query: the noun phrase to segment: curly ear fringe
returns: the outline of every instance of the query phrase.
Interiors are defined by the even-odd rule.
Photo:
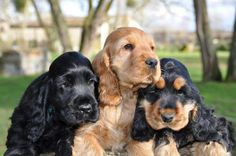
[[[225,119],[226,118],[220,117],[222,118],[217,118],[217,131],[219,131],[221,133],[222,137],[220,141],[221,144],[225,147],[226,147],[227,151],[234,151],[232,150],[236,147],[235,146],[234,131],[233,124]]]
[[[40,136],[41,136],[43,132],[45,127],[46,117],[46,105],[48,96],[49,88],[51,81],[48,76],[48,73],[45,73],[33,82],[31,84],[27,89],[22,98],[20,106],[25,108],[22,109],[31,109],[30,114],[26,114],[28,121],[26,124],[26,130],[27,138],[33,142],[37,141]]]
[[[229,122],[224,118],[218,118],[213,115],[213,109],[205,108],[203,105],[202,108],[199,109],[198,114],[196,119],[191,122],[192,131],[194,136],[197,141],[205,141],[203,142],[210,141],[217,142],[223,145],[227,150],[228,151],[232,151],[235,146],[235,143],[233,131],[233,127],[231,123]]]
[[[104,50],[99,53],[93,61],[92,65],[96,74],[99,76],[99,99],[102,104],[107,104],[112,105],[114,106],[119,105],[122,99],[120,91],[118,79],[117,79],[110,66],[110,61],[107,50],[106,49],[108,48],[104,48]]]
[[[204,108],[206,107],[201,106],[198,111],[197,113],[197,117],[191,122],[191,126],[192,128],[193,134],[198,141],[217,141],[221,138],[220,137],[218,133],[215,128],[217,127],[217,122],[213,114],[211,109]]]
[[[48,73],[44,73],[30,84],[22,97],[19,105],[15,109],[11,118],[12,124],[8,131],[7,141],[6,142],[7,150],[3,156],[22,155],[35,155],[36,150],[31,143],[36,142],[43,133],[45,128],[46,120],[46,108],[48,96],[49,88],[52,80],[48,77]],[[27,145],[27,149],[25,148]]]

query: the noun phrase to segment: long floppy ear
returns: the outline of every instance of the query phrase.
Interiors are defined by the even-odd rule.
[[[217,119],[213,114],[213,109],[210,109],[203,106],[200,106],[197,111],[197,113],[195,117],[190,123],[191,123],[191,127],[194,138],[198,141],[202,141],[206,142],[211,141],[220,141],[221,137],[220,133],[218,133],[217,128]]]
[[[220,141],[221,144],[225,147],[226,147],[227,151],[228,151],[232,152],[235,147],[234,130],[233,124],[225,119],[224,117],[219,117],[221,118],[217,118],[217,130],[220,134],[221,132],[222,137]]]
[[[119,83],[117,77],[110,67],[110,59],[107,51],[105,50],[108,48],[104,48],[104,50],[100,52],[99,53],[95,58],[93,61],[92,65],[95,72],[98,75],[99,79],[99,99],[102,104],[107,104],[115,106],[115,105],[119,105],[120,101],[121,103],[122,97],[120,92]]]
[[[28,139],[32,141],[33,142],[37,141],[38,139],[42,134],[45,128],[46,120],[46,112],[47,114],[46,106],[49,89],[49,88],[51,81],[48,76],[48,73],[45,73],[38,78],[30,84],[23,96],[21,100],[21,104],[20,105],[21,109],[25,110],[25,114],[27,119],[25,130]]]
[[[212,109],[208,108],[204,106],[204,103],[202,98],[198,90],[194,84],[190,83],[189,85],[191,86],[190,90],[188,90],[189,94],[195,99],[196,103],[197,103],[195,108],[191,111],[190,123],[192,131],[193,134],[195,139],[198,141],[219,141],[221,137],[217,130],[216,131],[217,125],[217,120],[213,113],[215,111]]]
[[[139,106],[139,104],[138,103],[136,107],[135,114],[133,124],[131,135],[134,140],[143,141],[147,141],[153,138],[154,136],[154,131],[148,124],[145,117],[145,110]]]

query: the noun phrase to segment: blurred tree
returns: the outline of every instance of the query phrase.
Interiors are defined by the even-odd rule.
[[[214,47],[212,41],[211,31],[210,29],[208,17],[206,0],[193,0],[194,4],[195,15],[196,25],[196,31],[201,50],[201,56],[203,68],[203,81],[207,81],[211,80],[216,81],[220,81],[222,80],[222,76],[219,68],[218,61],[215,48]]]
[[[28,4],[28,0],[13,0],[13,3],[15,8],[17,12],[24,13],[26,10]]]
[[[91,52],[91,48],[94,40],[96,38],[95,34],[96,35],[97,30],[102,23],[106,18],[107,17],[107,13],[109,10],[112,4],[113,0],[99,0],[97,6],[95,7],[93,7],[93,0],[87,0],[89,5],[88,14],[84,21],[80,44],[80,51],[85,54],[89,54]]]
[[[152,1],[150,0],[126,0],[126,6],[130,8],[133,8],[135,12],[139,11],[145,8],[146,5]],[[161,0],[161,2],[164,1],[166,0]]]
[[[227,73],[226,80],[231,81],[236,81],[236,13],[235,11],[235,15],[234,26],[233,35],[231,45],[230,54],[228,62],[228,69]]]
[[[8,12],[11,1],[7,0],[0,0],[0,4],[1,16],[3,18],[6,20],[8,20],[9,16],[10,18],[9,12]]]
[[[28,2],[30,1],[26,0],[12,0],[13,4],[15,8],[16,12],[20,13],[22,21],[21,19],[21,35],[22,39],[21,39],[19,44],[21,45],[19,46],[26,47],[27,45],[27,43],[25,41],[25,35],[24,33],[27,26],[26,23],[25,16],[26,18],[26,13],[28,5]]]
[[[135,4],[135,0],[126,0],[126,5],[129,7],[135,7],[136,3]]]
[[[39,23],[44,30],[47,37],[47,41],[48,39],[47,44],[49,45],[47,45],[50,51],[54,52],[56,50],[55,45],[56,37],[53,30],[50,30],[49,28],[44,22],[41,16],[39,9],[37,5],[36,0],[31,0],[32,3],[35,10],[36,15]]]
[[[10,22],[9,20],[10,18],[9,7],[11,3],[11,1],[7,0],[0,0],[0,13],[1,11],[0,18],[0,22],[2,19],[5,23],[4,26],[0,24],[0,51],[7,48],[12,44],[12,40],[9,36],[11,35],[8,33],[11,28],[10,26]],[[6,28],[3,28],[4,27]]]
[[[60,41],[63,48],[64,53],[65,52],[69,50],[72,50],[72,46],[68,29],[65,19],[63,15],[60,7],[59,0],[48,0],[48,1],[50,5],[52,16],[54,22],[57,30]]]

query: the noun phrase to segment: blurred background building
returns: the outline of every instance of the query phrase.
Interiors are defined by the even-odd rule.
[[[172,57],[178,59],[186,65],[194,82],[199,89],[207,105],[212,108],[215,108],[217,115],[224,116],[233,123],[236,129],[236,97],[235,99],[236,81],[236,0],[0,0],[0,116],[0,155],[4,154],[7,131],[10,124],[9,118],[20,99],[21,96],[28,85],[40,74],[48,70],[50,63],[59,55],[64,52],[73,50],[80,51],[92,61],[94,57],[102,48],[106,38],[110,32],[119,27],[126,26],[138,27],[151,35],[154,39],[156,43],[156,53],[160,58],[167,57]]]

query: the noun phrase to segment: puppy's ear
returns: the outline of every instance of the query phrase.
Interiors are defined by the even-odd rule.
[[[31,84],[27,89],[22,98],[20,106],[24,109],[28,109],[26,110],[25,110],[27,118],[26,128],[26,132],[27,138],[33,142],[37,141],[38,139],[42,134],[44,130],[46,122],[46,112],[47,114],[46,105],[48,96],[49,88],[51,81],[48,76],[48,73],[45,73],[38,78],[33,82]]]
[[[205,108],[204,106],[200,106],[198,109],[197,113],[195,117],[191,122],[191,127],[194,137],[197,141],[202,141],[206,142],[211,141],[220,141],[221,137],[221,135],[217,130],[217,119],[213,114],[213,110],[211,109]]]
[[[105,104],[114,105],[118,105],[121,101],[122,97],[121,96],[118,79],[117,78],[114,72],[112,71],[110,63],[110,59],[109,54],[107,50],[109,48],[104,48],[104,50],[98,54],[94,60],[93,61],[92,65],[95,72],[98,75],[99,79],[99,99],[101,103]]]
[[[226,146],[227,151],[229,152],[233,151],[233,150],[235,147],[234,130],[233,124],[225,119],[224,117],[219,117],[221,118],[217,118],[217,129],[218,133],[220,133],[222,137],[221,138],[220,142],[225,148]]]
[[[145,110],[142,108],[138,106],[136,108],[133,124],[132,131],[131,135],[134,140],[143,141],[147,141],[153,138],[154,134],[154,131],[148,124],[145,117]]]

